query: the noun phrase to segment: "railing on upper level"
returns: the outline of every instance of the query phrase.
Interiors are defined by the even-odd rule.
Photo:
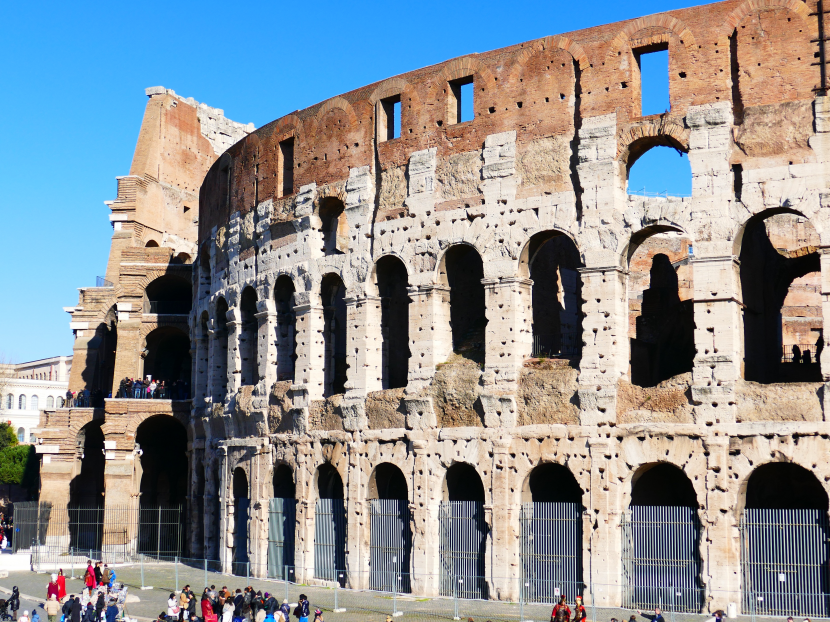
[[[96,280],[96,287],[101,288],[110,288],[114,287],[114,284],[103,277],[97,275]]]
[[[627,194],[630,195],[648,197],[677,198],[690,198],[691,194],[673,192],[669,193],[666,189],[662,192],[647,191],[645,187],[641,189],[627,189]]]
[[[817,363],[820,354],[820,350],[817,344],[789,344],[783,346],[783,352],[781,361],[787,363]]]

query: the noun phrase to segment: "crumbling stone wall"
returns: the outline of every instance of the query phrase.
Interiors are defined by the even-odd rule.
[[[599,589],[585,597],[603,605],[621,604],[621,527],[637,477],[659,463],[681,468],[693,488],[701,521],[701,577],[709,611],[741,600],[739,527],[747,480],[757,466],[770,461],[802,463],[826,488],[826,382],[830,380],[830,353],[821,352],[815,382],[751,382],[743,378],[754,342],[746,337],[754,294],[742,284],[766,279],[760,263],[739,260],[759,234],[777,261],[809,257],[789,294],[780,298],[787,319],[815,329],[830,309],[819,302],[830,268],[826,254],[830,200],[830,104],[819,83],[816,2],[730,0],[536,40],[414,71],[340,96],[277,120],[232,146],[210,169],[200,189],[199,246],[210,285],[196,295],[194,318],[206,313],[213,327],[228,323],[227,349],[220,335],[208,334],[208,364],[198,378],[213,410],[193,410],[206,432],[205,445],[220,452],[240,444],[256,449],[233,457],[238,463],[260,461],[253,475],[267,495],[268,460],[292,465],[299,499],[295,560],[305,580],[313,580],[314,476],[321,464],[332,464],[343,480],[349,520],[347,554],[351,585],[365,587],[368,567],[367,498],[375,466],[386,461],[404,473],[413,515],[413,590],[424,595],[438,592],[437,517],[448,469],[459,462],[472,465],[484,485],[488,591],[493,598],[515,598],[520,569],[520,505],[531,470],[547,462],[565,466],[582,490],[584,572]],[[577,258],[566,266],[578,280],[579,353],[566,358],[534,357],[534,305],[553,305],[562,275],[532,264],[540,242],[557,236],[572,241]],[[409,363],[406,389],[383,391],[383,295],[378,291],[376,263],[391,254],[407,271]],[[669,146],[689,154],[692,197],[629,197],[628,172],[636,159],[655,146]],[[327,397],[324,358],[329,334],[321,284],[333,275],[345,284],[347,372],[342,394]],[[274,287],[281,275],[293,281],[297,339],[294,382],[276,389],[279,352]],[[259,384],[242,388],[237,375],[238,303],[246,286],[257,292]],[[668,48],[670,111],[642,117],[638,55],[656,47]],[[676,342],[686,357],[665,377],[666,359],[652,358],[646,379],[637,378],[637,347],[671,353]],[[324,248],[326,206],[332,196],[344,204],[336,248]],[[457,81],[472,80],[474,120],[455,124]],[[473,279],[456,279],[451,268],[461,246],[484,272]],[[387,136],[383,122],[388,98],[401,99],[400,138]],[[265,434],[229,425],[242,408],[256,421],[276,421]],[[458,313],[484,290],[484,316],[474,328]],[[281,187],[284,141],[293,141],[293,188]],[[249,546],[262,557],[267,541],[252,538]],[[668,320],[683,318],[676,332]]]

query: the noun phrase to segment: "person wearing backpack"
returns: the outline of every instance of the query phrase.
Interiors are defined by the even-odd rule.
[[[305,594],[300,594],[298,604],[294,611],[294,616],[298,618],[298,622],[308,622],[310,604]]]

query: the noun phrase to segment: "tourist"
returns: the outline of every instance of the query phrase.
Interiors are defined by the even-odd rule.
[[[290,616],[290,606],[287,599],[283,599],[282,604],[279,608],[279,610],[283,615],[285,622],[289,622]]]
[[[24,610],[23,615],[18,618],[18,622],[31,622],[28,614],[29,614],[28,610]]]
[[[212,605],[209,588],[206,587],[202,595],[200,604],[201,610],[202,618],[204,622],[211,622],[215,616]]]
[[[234,614],[234,607],[233,602],[228,593],[223,590],[224,598],[224,603],[222,613],[222,622],[231,622]]]
[[[119,613],[118,607],[116,601],[113,599],[111,599],[108,604],[105,615],[106,622],[116,622],[116,619]]]
[[[171,619],[177,619],[179,615],[179,606],[176,597],[174,593],[170,593],[167,603],[167,617]]]
[[[83,622],[95,622],[99,619],[96,615],[96,611],[95,607],[91,601],[87,605],[85,613],[84,612]]]
[[[17,612],[20,607],[20,602],[19,591],[17,586],[13,586],[12,594],[7,603],[8,607],[11,609],[13,618],[17,618]]]
[[[318,609],[315,610],[315,613],[314,622],[324,622],[322,610],[318,608]]]
[[[96,580],[93,566],[92,565],[92,561],[88,559],[87,564],[87,568],[84,577],[84,584],[90,592],[96,587]]]
[[[574,615],[573,622],[585,622],[587,615],[586,610],[582,602],[582,596],[577,595],[576,598],[576,602],[574,610]]]
[[[57,619],[58,615],[61,611],[61,607],[56,594],[54,594],[47,600],[44,607],[48,618],[48,622],[58,622]]]
[[[63,617],[63,622],[69,622],[71,617],[74,604],[74,595],[70,595],[66,601],[63,605],[61,609],[61,613]]]
[[[102,573],[101,562],[95,562],[94,573],[96,581],[96,586],[102,584]]]
[[[298,604],[294,611],[294,615],[298,618],[298,622],[308,622],[310,604],[305,594],[300,594]]]
[[[570,618],[571,611],[567,604],[567,597],[565,594],[561,594],[559,602],[554,606],[551,615],[551,620],[554,621],[557,619],[559,611],[561,610],[565,612],[566,619]]]
[[[105,596],[103,591],[99,591],[97,599],[95,605],[95,619],[100,620],[103,612],[105,608]]]
[[[58,574],[52,574],[49,582],[47,585],[47,601],[54,596],[57,601],[58,595],[60,590],[57,582]]]
[[[655,607],[653,615],[644,614],[639,610],[637,610],[637,615],[644,617],[652,622],[666,622],[662,615],[660,607]]]
[[[102,584],[106,585],[108,591],[111,585],[111,572],[107,564],[104,565],[102,572]]]

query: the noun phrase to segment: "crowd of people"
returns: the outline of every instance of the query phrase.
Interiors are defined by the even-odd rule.
[[[196,597],[188,584],[178,596],[172,592],[167,603],[167,610],[159,615],[158,622],[289,622],[292,614],[297,618],[297,622],[309,622],[310,612],[310,604],[306,595],[301,593],[293,611],[287,599],[280,601],[273,595],[256,590],[251,586],[233,591],[224,586],[218,590],[212,585],[204,589],[198,607]],[[313,622],[324,622],[322,610],[315,609]]]
[[[164,380],[156,380],[149,376],[143,380],[140,378],[136,379],[126,377],[120,381],[116,397],[120,398],[143,399],[163,399],[184,400],[189,399],[189,387],[187,382],[180,379],[166,384]]]

